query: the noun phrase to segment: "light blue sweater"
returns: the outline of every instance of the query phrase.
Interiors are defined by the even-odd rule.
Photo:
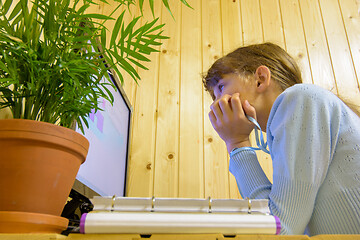
[[[360,234],[360,118],[332,93],[317,86],[308,84],[298,84],[287,89],[277,98],[272,107],[267,125],[267,141],[273,163],[273,184],[270,183],[260,166],[255,151],[240,148],[232,152],[230,158],[230,171],[236,178],[239,190],[243,197],[262,199],[269,199],[269,206],[272,214],[278,216],[282,224],[281,234],[303,234],[307,226],[309,235],[324,234]]]

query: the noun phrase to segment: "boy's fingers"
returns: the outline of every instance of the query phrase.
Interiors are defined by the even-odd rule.
[[[251,104],[247,101],[249,100],[245,100],[243,108],[246,115],[251,117],[255,119],[255,120],[257,119],[256,116],[256,111],[254,107],[250,105]]]
[[[243,115],[244,113],[239,93],[236,93],[232,95],[231,99],[231,103],[232,109],[234,113],[235,116]]]
[[[210,109],[213,111],[211,111],[214,115],[215,118],[219,118],[222,117],[223,114],[222,113],[217,101],[215,102],[212,104],[211,103]]]
[[[218,101],[218,103],[223,114],[223,115],[227,115],[231,114],[231,107],[230,105],[232,104],[229,104],[229,100],[231,99],[231,96],[227,94],[225,94],[225,95],[221,97]]]
[[[210,111],[208,115],[211,123],[212,123],[213,127],[215,127],[216,119],[216,117],[213,112],[214,111]]]

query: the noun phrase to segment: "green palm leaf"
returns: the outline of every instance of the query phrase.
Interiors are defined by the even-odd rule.
[[[123,74],[127,74],[137,83],[141,78],[135,68],[148,69],[141,63],[150,61],[149,55],[154,52],[159,52],[158,48],[166,37],[162,31],[164,24],[159,23],[157,18],[149,22],[139,24],[141,16],[135,17],[126,25],[124,21],[125,15],[130,9],[130,5],[135,4],[135,0],[114,0],[118,4],[110,15],[106,15],[90,12],[91,5],[99,5],[91,0],[32,0],[32,7],[28,8],[30,0],[6,0],[0,2],[0,109],[9,107],[14,117],[45,121],[67,127],[71,127],[75,121],[82,131],[88,126],[87,117],[92,111],[101,111],[98,103],[99,99],[105,99],[111,103],[115,101],[109,89],[114,87],[112,83],[102,80],[109,77],[108,70],[113,69],[123,84],[124,78]],[[107,29],[105,24],[110,21],[116,22],[109,40],[106,35]],[[149,8],[154,16],[155,11],[154,0],[149,0]],[[122,5],[127,7],[115,19],[115,15]],[[168,0],[162,0],[163,4],[171,13]],[[138,4],[142,14],[144,1],[139,0]],[[104,4],[108,4],[106,0],[100,0]],[[186,1],[180,0],[186,5]]]

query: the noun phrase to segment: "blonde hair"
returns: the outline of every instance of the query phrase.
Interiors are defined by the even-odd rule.
[[[238,73],[244,77],[248,77],[253,75],[258,67],[263,65],[269,68],[273,80],[277,82],[282,90],[283,90],[297,83],[302,83],[301,72],[294,59],[283,49],[277,45],[267,42],[268,43],[257,44],[241,47],[214,62],[206,74],[203,75],[203,82],[205,89],[209,92],[213,99],[215,98],[213,90],[214,86],[227,74],[234,73]]]

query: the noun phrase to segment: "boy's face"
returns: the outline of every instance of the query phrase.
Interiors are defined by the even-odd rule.
[[[240,94],[240,98],[242,103],[246,100],[247,100],[251,103],[253,101],[254,97],[254,89],[255,82],[250,79],[246,79],[238,74],[232,73],[226,75],[214,86],[213,90],[215,98],[214,101],[218,100],[220,98],[226,94],[230,95],[230,96],[234,94],[234,93],[238,93]]]

